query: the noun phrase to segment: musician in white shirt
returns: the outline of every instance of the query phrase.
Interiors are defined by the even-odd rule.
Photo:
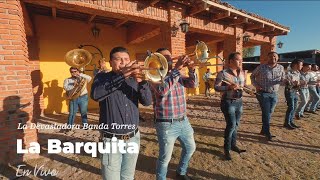
[[[88,123],[87,118],[88,101],[88,97],[87,92],[88,94],[87,87],[87,83],[91,81],[92,78],[88,75],[81,73],[80,73],[79,69],[75,68],[76,67],[71,67],[69,70],[72,76],[64,80],[64,88],[67,92],[67,94],[79,86],[79,80],[84,77],[85,83],[82,85],[85,87],[81,88],[79,94],[74,97],[69,97],[71,98],[69,102],[69,110],[68,125],[73,125],[76,114],[78,110],[78,106],[80,109],[81,117],[83,125]]]

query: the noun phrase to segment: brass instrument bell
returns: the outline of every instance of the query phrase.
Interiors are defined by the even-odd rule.
[[[83,68],[90,63],[92,59],[92,55],[89,51],[82,49],[75,49],[68,51],[65,56],[65,60],[66,62],[69,66],[79,68],[77,69]]]
[[[168,71],[168,64],[167,60],[162,54],[158,53],[149,53],[147,57],[144,62],[144,67],[141,69],[144,70],[144,73],[147,79],[151,80],[153,82],[158,82],[163,80],[163,79],[166,75]]]

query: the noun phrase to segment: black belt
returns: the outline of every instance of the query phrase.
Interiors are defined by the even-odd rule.
[[[185,119],[184,115],[183,117],[174,119],[156,119],[155,122],[166,122],[179,121],[184,121]]]
[[[136,129],[133,131],[126,134],[118,134],[107,132],[101,132],[102,136],[103,137],[107,138],[111,138],[116,137],[118,139],[124,140],[128,140],[133,137],[136,135],[134,134],[137,134],[139,130],[137,129],[139,128]]]

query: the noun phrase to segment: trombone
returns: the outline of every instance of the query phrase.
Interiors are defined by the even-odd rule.
[[[147,56],[144,62],[144,65],[139,67],[142,70],[146,80],[149,80],[155,83],[163,82],[164,78],[166,75],[168,71],[168,64],[167,60],[162,54],[158,53],[152,53],[149,51],[147,51]]]
[[[207,45],[202,41],[197,40],[196,43],[196,47],[194,51],[194,52],[187,54],[186,56],[192,57],[195,56],[194,65],[195,66],[203,67],[204,66],[215,66],[224,65],[222,64],[211,64],[207,62],[209,59],[214,58],[218,58],[222,60],[223,63],[224,61],[225,60],[218,56],[210,57],[209,56],[210,51]],[[172,61],[177,61],[177,59],[181,56],[177,56],[172,58]]]
[[[239,90],[242,91],[246,92],[247,93],[252,96],[259,95],[254,89],[249,88],[245,86],[242,87],[241,86]],[[229,85],[233,85],[234,83],[231,82],[225,79],[221,81]]]
[[[162,54],[158,53],[152,53],[149,51],[147,51],[147,57],[144,62],[144,65],[139,69],[143,70],[145,75],[147,79],[151,80],[152,82],[156,82],[163,81],[163,79],[166,75],[168,71],[168,62],[167,60]],[[191,57],[195,56],[194,65],[195,66],[215,66],[224,65],[222,64],[217,64],[213,65],[207,62],[210,59],[209,56],[210,51],[207,46],[203,41],[197,41],[196,47],[194,52],[188,54],[186,55]],[[177,62],[177,61],[180,56],[175,57],[171,58],[172,62]],[[211,58],[218,58],[224,61],[223,59],[218,56],[215,56]]]

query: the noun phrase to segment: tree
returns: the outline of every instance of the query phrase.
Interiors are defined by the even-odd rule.
[[[245,48],[244,47],[242,54],[243,52],[243,58],[249,57],[253,57],[255,52],[256,48],[254,45],[253,47]]]

